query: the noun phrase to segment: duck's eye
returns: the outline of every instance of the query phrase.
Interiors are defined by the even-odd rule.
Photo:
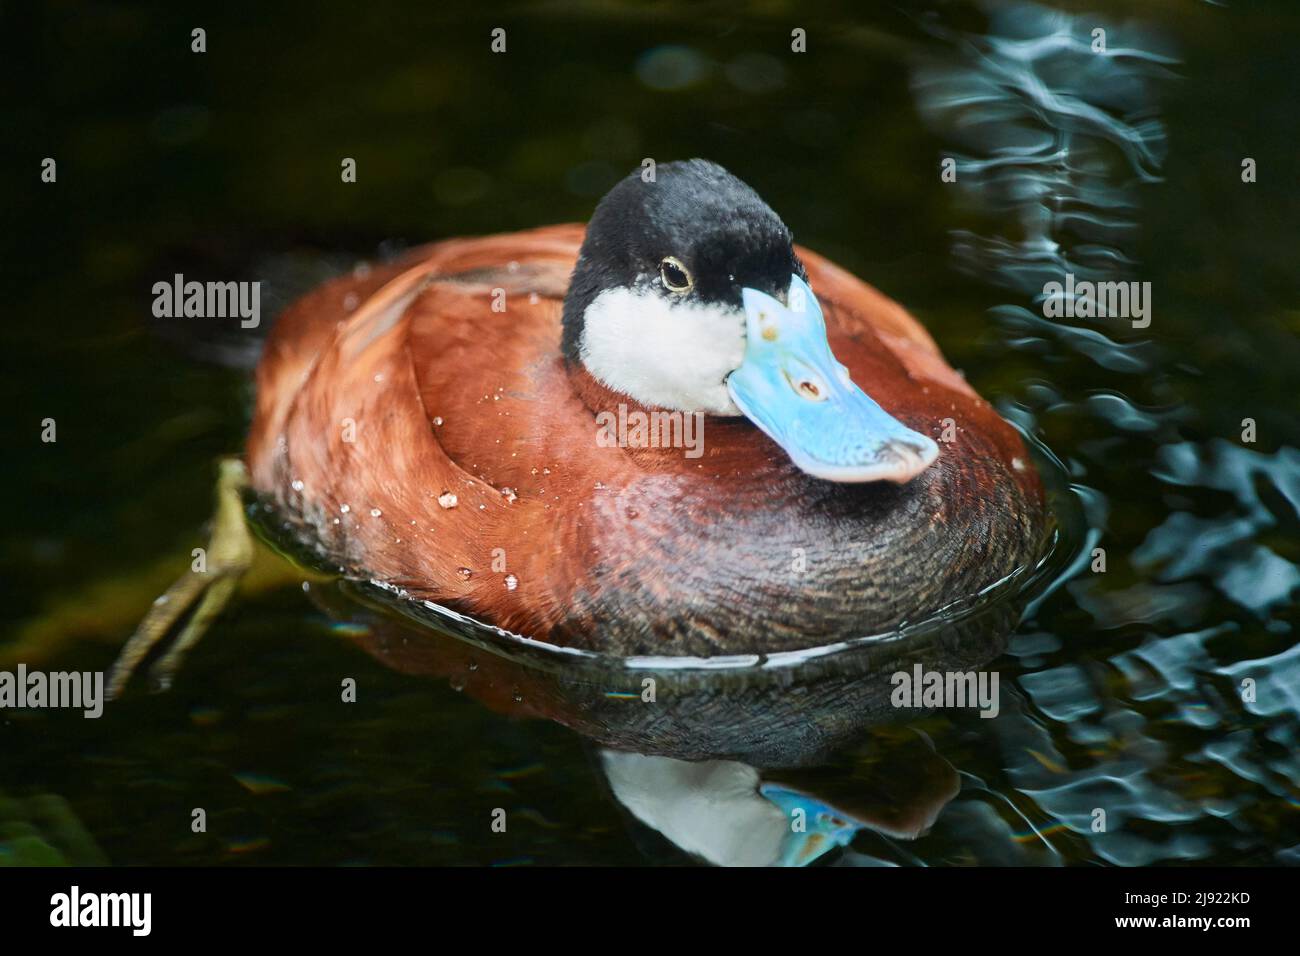
[[[675,293],[684,293],[689,292],[693,285],[693,279],[683,264],[674,257],[670,256],[663,259],[660,265],[661,278],[666,288]]]

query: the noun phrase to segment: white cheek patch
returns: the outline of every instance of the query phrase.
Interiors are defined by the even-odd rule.
[[[741,365],[745,355],[746,331],[744,311],[723,306],[673,302],[652,290],[623,288],[604,291],[591,302],[586,312],[579,356],[592,375],[606,385],[645,404],[674,410],[722,415],[741,415],[725,385],[725,377]]]

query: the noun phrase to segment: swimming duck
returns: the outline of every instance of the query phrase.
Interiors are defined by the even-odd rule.
[[[257,400],[245,456],[248,484],[284,532],[330,568],[539,641],[621,655],[713,655],[799,649],[884,631],[924,619],[1037,560],[1050,528],[1042,487],[1019,435],[945,362],[931,337],[902,307],[816,253],[793,245],[791,231],[755,191],[715,163],[691,159],[628,175],[599,202],[589,223],[438,242],[385,265],[332,280],[290,307],[273,328],[256,373]],[[117,682],[175,619],[172,609],[143,624]],[[219,562],[218,577],[237,575],[242,558],[232,531]],[[244,480],[242,466],[230,465],[223,478],[232,490]]]

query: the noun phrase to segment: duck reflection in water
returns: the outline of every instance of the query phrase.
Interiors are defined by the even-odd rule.
[[[926,833],[960,789],[958,773],[923,733],[905,725],[925,712],[894,706],[895,675],[919,662],[932,669],[977,669],[1000,655],[1018,612],[1014,602],[1000,601],[934,626],[854,643],[789,660],[739,658],[684,667],[677,661],[576,654],[519,639],[434,607],[412,628],[408,605],[379,590],[337,583],[311,587],[314,601],[341,622],[336,630],[387,666],[403,673],[441,678],[499,714],[551,720],[578,732],[593,744],[604,780],[651,856],[664,855],[654,832],[691,857],[722,866],[804,866],[821,859],[861,865],[891,865],[888,860],[846,849],[864,829],[890,840],[912,840]]]

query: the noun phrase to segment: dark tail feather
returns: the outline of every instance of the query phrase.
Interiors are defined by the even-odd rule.
[[[257,301],[257,323],[241,315],[157,316],[158,308],[150,310],[150,331],[194,360],[247,371],[256,367],[266,338],[279,315],[293,302],[325,281],[353,269],[360,261],[384,261],[399,254],[404,245],[390,241],[377,245],[359,242],[355,248],[373,248],[375,253],[369,258],[305,245],[292,245],[276,250],[250,250],[250,244],[237,241],[215,241],[191,248],[178,248],[162,256],[149,275],[151,282],[161,282],[174,289],[177,275],[183,276],[182,283],[257,283],[257,294],[254,300],[249,286],[245,301]]]

